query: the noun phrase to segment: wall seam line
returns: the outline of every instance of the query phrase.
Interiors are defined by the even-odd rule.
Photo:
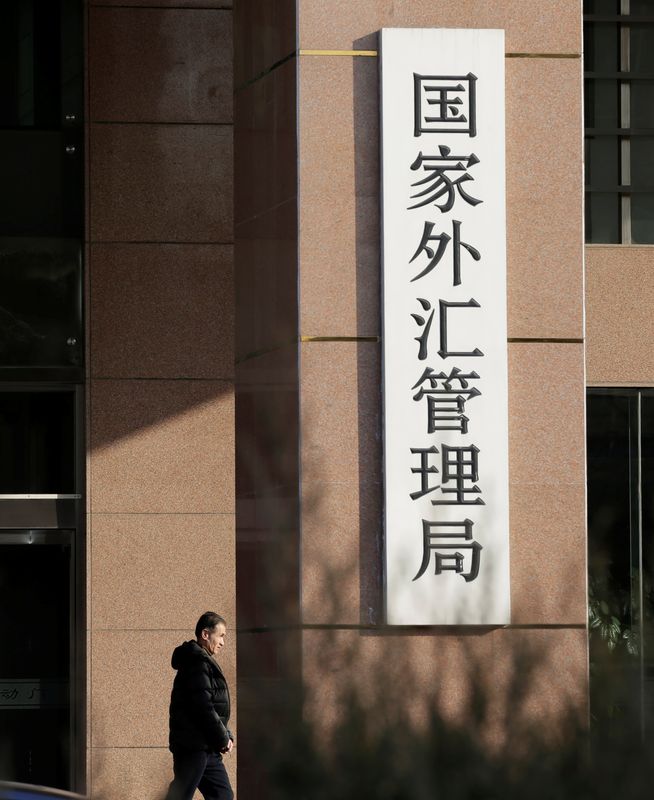
[[[233,246],[235,242],[233,241],[170,241],[144,240],[111,240],[93,239],[88,241],[89,248],[98,245],[161,245],[200,246]]]
[[[90,513],[86,516],[186,516],[216,516],[233,517],[236,512],[213,512],[169,511],[147,512],[119,511],[95,511]]]
[[[236,628],[237,633],[275,633],[287,631],[319,630],[332,631],[340,631],[353,630],[374,632],[382,634],[393,632],[420,632],[427,628],[449,633],[459,636],[462,629],[472,632],[484,632],[492,630],[587,630],[587,623],[519,623],[503,625],[378,625],[347,624],[308,623],[303,623],[298,625],[278,626],[265,626],[242,628]]]
[[[234,124],[233,121],[226,122],[220,121],[181,121],[159,120],[125,120],[119,119],[115,120],[89,119],[88,121],[89,125],[120,125],[133,126],[137,125],[150,126],[180,126],[211,127],[227,127],[232,128]]]
[[[378,57],[378,50],[330,50],[308,49],[299,49],[299,56],[354,57]],[[557,59],[581,59],[581,53],[533,53],[509,52],[505,54],[505,58]]]
[[[507,338],[507,343],[541,343],[584,344],[584,338],[562,338],[552,337],[548,338],[526,337],[511,337]]]
[[[171,10],[194,11],[204,10],[205,11],[226,11],[233,12],[233,6],[165,6],[153,4],[154,5],[143,5],[112,3],[90,3],[89,10],[96,8],[112,9],[117,8],[123,8],[141,10],[162,10],[167,11]]]
[[[232,377],[168,377],[164,376],[158,377],[128,376],[99,376],[91,375],[89,381],[146,381],[151,382],[160,381],[172,382],[172,381],[216,383],[222,383],[233,384],[236,378]]]

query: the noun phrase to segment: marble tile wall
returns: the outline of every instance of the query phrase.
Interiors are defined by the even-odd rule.
[[[654,252],[650,246],[591,245],[586,248],[586,289],[587,381],[589,386],[654,386],[654,356],[651,345],[651,300],[654,300],[651,276],[654,265]]]
[[[173,647],[192,636],[197,616],[211,608],[225,615],[232,629],[222,662],[236,699],[234,384],[232,9],[227,0],[168,0],[103,3],[88,6],[88,245],[87,249],[88,385],[88,618],[90,718],[88,728],[90,790],[102,798],[157,798],[173,775],[167,745],[167,710],[173,675],[169,660]],[[235,757],[228,766],[235,780]]]
[[[584,716],[587,696],[585,513],[581,53],[581,8],[567,0],[454,0],[438,3],[409,0],[271,0],[270,4],[246,0],[235,4],[235,152],[237,596],[241,644],[239,648],[240,716],[242,730],[257,733],[257,702],[288,697],[288,679],[303,678],[309,702],[324,722],[333,710],[330,700],[347,681],[370,677],[381,662],[416,686],[415,704],[439,702],[451,713],[468,688],[460,673],[482,664],[498,697],[510,694],[516,663],[529,653],[535,666],[525,709],[532,720],[556,720],[572,705]],[[507,174],[512,624],[505,629],[390,629],[384,625],[382,600],[383,528],[382,514],[378,96],[378,64],[374,52],[382,26],[495,27],[506,30]],[[255,751],[241,752],[240,783],[249,798],[265,797]],[[506,709],[497,706],[495,731],[500,737]]]
[[[298,5],[299,273],[302,518],[302,625],[329,628],[332,636],[346,638],[353,654],[374,663],[374,652],[388,664],[415,653],[414,671],[441,688],[441,696],[457,690],[455,672],[443,674],[444,654],[464,645],[471,661],[486,663],[489,682],[503,680],[499,655],[508,660],[520,637],[547,639],[547,653],[533,687],[532,713],[537,716],[543,708],[563,710],[570,699],[585,713],[587,678],[586,624],[583,235],[581,5],[559,0],[506,0],[494,3],[472,0],[445,2],[300,0]],[[382,626],[381,398],[379,272],[378,63],[374,54],[380,27],[503,27],[506,37],[507,213],[512,625],[503,630],[396,630]],[[304,631],[305,676],[309,687],[350,679],[346,668],[312,655],[312,639],[323,634]],[[572,683],[572,693],[562,691],[561,669]]]

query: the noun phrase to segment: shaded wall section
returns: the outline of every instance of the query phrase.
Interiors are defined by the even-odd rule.
[[[279,735],[289,714],[295,710],[299,681],[299,460],[297,208],[297,138],[296,134],[297,64],[295,53],[295,3],[289,0],[245,1],[234,3],[235,82],[235,279],[236,301],[236,429],[237,587],[239,706],[239,786],[243,797],[266,797],[265,774],[258,745],[264,711]]]
[[[453,0],[449,2],[378,0],[298,0],[296,45],[292,2],[257,3],[252,0],[235,6],[236,100],[237,518],[240,720],[254,734],[270,702],[282,706],[296,677],[319,721],[335,721],[337,694],[350,683],[365,685],[387,667],[409,702],[423,711],[440,700],[452,714],[470,687],[469,674],[482,676],[496,701],[496,735],[510,727],[517,664],[531,656],[533,669],[522,706],[531,720],[557,725],[571,707],[583,719],[587,695],[582,177],[581,3],[564,0]],[[506,33],[507,214],[512,624],[504,628],[390,628],[383,615],[383,562],[379,186],[378,30],[384,26],[503,28]],[[258,779],[246,775],[242,741],[239,762],[253,792]],[[256,753],[248,753],[248,769],[256,763]],[[282,726],[267,732],[272,743]]]
[[[235,629],[233,244],[232,15],[230,0],[111,3],[88,4],[88,247],[86,296],[89,376],[87,387],[89,442],[88,468],[89,784],[94,796],[128,800],[159,797],[172,776],[172,761],[167,749],[169,696],[174,674],[169,664],[172,647],[192,637],[196,619],[207,609],[217,610]],[[236,698],[236,639],[229,637],[221,661]],[[227,763],[235,778],[234,756]]]

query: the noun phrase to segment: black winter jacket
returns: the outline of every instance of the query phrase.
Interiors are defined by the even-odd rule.
[[[175,649],[172,656],[172,668],[177,670],[172,689],[169,720],[170,724],[169,746],[171,751],[198,751],[221,752],[227,745],[232,736],[227,726],[230,714],[230,700],[228,686],[222,671],[214,659],[195,641],[187,641]]]

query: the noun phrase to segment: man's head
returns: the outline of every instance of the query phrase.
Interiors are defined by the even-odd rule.
[[[219,649],[223,647],[226,633],[226,623],[223,617],[214,612],[205,612],[199,619],[196,625],[195,630],[196,639],[199,645],[205,649],[210,655],[215,656]]]

